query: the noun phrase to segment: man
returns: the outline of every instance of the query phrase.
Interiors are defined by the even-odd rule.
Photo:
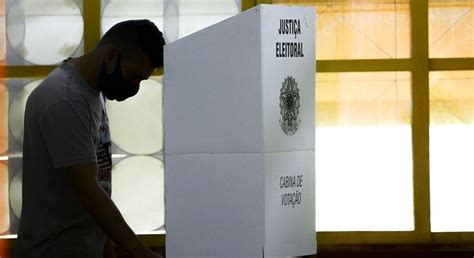
[[[103,96],[110,100],[122,101],[138,93],[140,81],[147,79],[157,67],[163,67],[163,47],[165,43],[162,34],[153,23],[147,20],[132,20],[116,24],[105,34],[95,49],[80,57],[66,60],[47,77],[32,93],[27,102],[25,117],[25,128],[23,152],[23,205],[18,237],[15,249],[15,258],[86,258],[115,257],[107,236],[125,249],[137,258],[158,257],[143,244],[126,223],[110,197],[110,173],[111,167],[110,140]]]

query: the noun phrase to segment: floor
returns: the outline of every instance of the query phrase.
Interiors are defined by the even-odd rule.
[[[383,245],[375,246],[347,246],[341,247],[319,248],[317,255],[307,256],[303,258],[413,258],[474,258],[474,244],[472,245],[466,245],[422,246],[410,246],[412,245],[394,246]],[[164,256],[165,256],[165,248],[155,248],[154,251]],[[132,258],[132,257],[119,252],[117,258]]]

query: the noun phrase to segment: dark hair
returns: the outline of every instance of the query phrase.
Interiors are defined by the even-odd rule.
[[[116,24],[105,33],[99,42],[98,47],[106,45],[113,45],[123,52],[124,56],[135,53],[139,50],[143,51],[149,58],[153,67],[163,67],[163,50],[165,43],[162,32],[158,29],[154,23],[148,20],[144,19],[142,20],[130,20],[121,22]]]

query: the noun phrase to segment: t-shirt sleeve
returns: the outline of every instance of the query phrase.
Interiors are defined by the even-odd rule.
[[[65,101],[61,101],[48,109],[39,120],[40,128],[47,146],[53,166],[58,168],[97,162],[94,138],[91,127],[90,114],[84,113],[84,109],[78,108],[75,104]]]

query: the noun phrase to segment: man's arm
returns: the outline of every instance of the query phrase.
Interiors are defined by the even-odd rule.
[[[97,175],[98,171],[97,164],[86,164],[69,167],[68,170],[72,184],[79,195],[81,202],[85,209],[89,212],[96,222],[109,237],[137,258],[159,257],[150,250],[135,234],[125,221],[118,209],[109,197],[98,184],[97,179]]]

